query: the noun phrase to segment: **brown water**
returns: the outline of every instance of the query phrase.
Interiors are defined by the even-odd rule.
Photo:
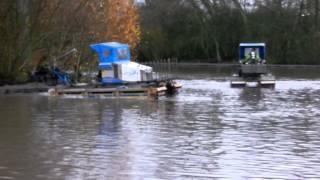
[[[234,68],[226,67],[183,67],[173,70],[184,86],[180,93],[174,97],[162,98],[156,102],[143,99],[93,99],[53,98],[41,95],[32,95],[0,96],[0,179],[133,179],[243,179],[254,178],[295,179],[320,178],[320,73],[316,67],[305,68],[281,67],[271,69],[278,78],[276,89],[260,89],[256,88],[236,89],[229,88],[229,82],[224,80]]]

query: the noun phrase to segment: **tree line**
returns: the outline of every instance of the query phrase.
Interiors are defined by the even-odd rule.
[[[117,41],[130,44],[135,60],[144,61],[152,61],[162,59],[172,58],[187,62],[209,62],[213,63],[230,62],[237,60],[239,42],[265,42],[267,46],[267,59],[270,63],[287,64],[319,64],[320,47],[319,10],[319,0],[146,0],[142,3],[138,3],[134,0],[5,0],[0,0],[0,81],[15,82],[23,81],[42,64],[50,64],[54,60],[72,49],[77,49],[74,53],[59,60],[63,67],[72,68],[76,71],[86,70],[96,66],[96,58],[88,46],[93,43],[111,41]]]
[[[96,59],[89,47],[89,44],[108,41],[117,41],[129,43],[135,50],[139,41],[140,35],[138,12],[133,0],[33,0],[1,0],[0,3],[0,73],[0,83],[26,81],[32,72],[37,70],[41,66],[56,63],[60,63],[60,67],[64,67],[78,71],[82,69],[87,69],[92,66],[96,66]],[[77,51],[71,51],[70,55],[64,57],[63,55],[73,49]]]
[[[242,42],[265,42],[267,45],[267,58],[270,63],[285,64],[319,64],[320,48],[319,9],[319,0],[145,0],[145,4],[140,7],[141,23],[142,34],[139,52],[139,56],[141,60],[172,58],[177,58],[182,61],[194,61],[218,63],[221,62],[228,62],[236,60],[238,55],[238,45]]]

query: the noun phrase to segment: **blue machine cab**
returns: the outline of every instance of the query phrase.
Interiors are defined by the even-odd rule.
[[[98,70],[99,68],[98,81],[103,84],[121,84],[131,82],[129,83],[134,83],[153,80],[152,68],[135,62],[130,61],[131,58],[129,45],[116,42],[109,42],[105,43],[93,44],[90,46],[98,55],[99,59]]]
[[[130,56],[130,52],[129,45],[116,42],[107,42],[109,43],[105,43],[93,44],[89,46],[94,50],[94,51],[98,53],[99,59],[99,68],[102,69],[108,69],[113,64],[111,63],[122,62],[129,62],[131,57]]]
[[[252,84],[256,84],[253,86],[270,87],[275,87],[275,77],[268,71],[266,63],[266,43],[239,43],[239,66],[236,74],[234,74],[231,80],[231,87],[244,87]]]
[[[98,54],[99,62],[98,66],[99,72],[98,77],[98,81],[105,84],[119,84],[123,83],[123,81],[114,75],[113,64],[116,63],[130,62],[130,52],[129,45],[116,42],[105,42],[107,43],[102,43],[94,44],[90,45],[91,49],[92,49]]]
[[[256,59],[259,60],[258,63],[265,63],[266,47],[265,43],[240,43],[239,48],[239,62],[242,63],[249,59],[250,57],[250,52],[254,51],[256,54]]]

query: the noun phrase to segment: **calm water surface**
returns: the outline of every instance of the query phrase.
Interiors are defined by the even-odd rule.
[[[206,66],[192,67],[181,66],[173,71],[184,86],[180,93],[174,97],[162,98],[156,102],[143,99],[67,99],[33,95],[0,96],[0,179],[106,179],[246,179],[250,178],[297,179],[320,178],[320,71],[314,67],[303,68],[285,67],[271,68],[278,79],[276,89],[260,89],[256,88],[232,89],[226,79],[234,69],[230,67],[210,67]]]

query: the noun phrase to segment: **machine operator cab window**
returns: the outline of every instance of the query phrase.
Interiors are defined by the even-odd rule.
[[[239,50],[239,62],[242,64],[264,64],[266,63],[265,58],[265,43],[240,43]]]
[[[90,46],[93,50],[97,52],[99,57],[99,68],[102,69],[107,69],[111,68],[112,64],[113,63],[130,62],[130,52],[129,45],[116,42],[107,42],[109,43],[104,43],[94,44]]]
[[[125,60],[129,59],[129,55],[130,53],[128,48],[118,48],[117,51],[117,55],[119,60]]]

